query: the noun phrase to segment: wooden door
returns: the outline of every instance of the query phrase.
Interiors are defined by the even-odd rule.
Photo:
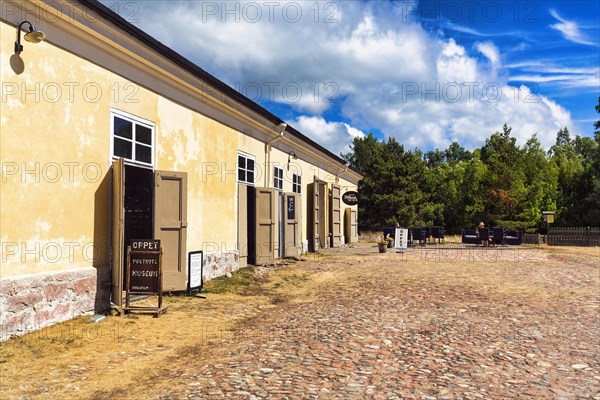
[[[186,251],[187,221],[187,173],[160,171],[155,171],[154,214],[154,238],[161,240],[161,246],[163,250],[162,262],[163,286],[163,291],[179,291],[186,290],[187,286]]]
[[[338,247],[342,244],[341,241],[342,234],[341,229],[341,190],[339,185],[333,184],[331,189],[330,196],[330,213],[329,217],[330,221],[330,231],[332,235],[332,239],[333,243],[331,243],[331,247]]]
[[[320,186],[318,183],[319,181],[315,176],[313,182],[307,185],[308,198],[307,211],[308,211],[307,232],[307,236],[309,251],[316,252],[320,250],[320,239],[319,235],[320,231],[320,212],[319,208],[320,204],[320,195],[319,190]]]
[[[239,254],[239,264],[240,268],[247,266],[248,262],[248,245],[249,241],[248,234],[248,227],[249,223],[248,216],[248,186],[244,184],[238,184],[238,224],[237,247]]]
[[[284,257],[299,257],[301,253],[301,238],[300,234],[301,216],[300,212],[302,207],[300,195],[293,193],[285,193],[283,197],[283,205],[282,203],[284,227],[283,241]]]
[[[319,218],[318,216],[319,223],[317,232],[319,237],[319,243],[320,247],[330,247],[329,238],[329,229],[327,216],[328,212],[327,207],[327,201],[328,187],[327,182],[321,180],[317,180],[319,188],[318,193],[319,193],[318,200],[318,208]]]
[[[345,235],[347,243],[356,243],[358,240],[358,226],[357,211],[350,208],[345,208]]]
[[[270,188],[255,188],[255,211],[256,215],[255,230],[255,247],[256,245],[255,254],[255,265],[265,265],[274,263],[276,246],[275,246],[278,212],[277,201],[279,193],[276,189]]]
[[[111,301],[117,306],[122,306],[123,300],[124,254],[124,180],[125,171],[124,164],[124,159],[120,158],[114,162],[112,168],[112,200],[111,243],[111,268],[112,280]]]

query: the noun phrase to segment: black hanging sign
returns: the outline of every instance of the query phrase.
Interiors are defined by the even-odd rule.
[[[345,204],[350,206],[357,205],[359,201],[359,195],[357,191],[346,191],[342,196],[342,200]]]

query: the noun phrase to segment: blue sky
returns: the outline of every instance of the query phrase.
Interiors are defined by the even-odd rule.
[[[175,1],[103,2],[129,21],[277,115],[294,127],[336,153],[345,152],[354,137],[373,132],[380,138],[394,137],[408,148],[443,149],[456,140],[468,149],[481,146],[489,135],[508,123],[521,145],[534,133],[546,148],[553,144],[557,130],[567,125],[573,135],[592,136],[593,122],[599,118],[594,109],[600,94],[600,6],[597,1],[321,1]]]

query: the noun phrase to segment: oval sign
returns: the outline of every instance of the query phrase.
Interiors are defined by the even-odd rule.
[[[350,206],[357,205],[359,201],[359,196],[358,192],[354,191],[346,191],[342,196],[342,200],[345,204]]]

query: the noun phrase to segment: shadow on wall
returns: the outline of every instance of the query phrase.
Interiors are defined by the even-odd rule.
[[[14,54],[10,57],[10,61],[11,69],[18,75],[22,74],[24,71],[24,62],[22,58],[21,58],[19,54]]]
[[[111,191],[112,173],[111,168],[104,177],[95,193],[94,206],[93,268],[96,268],[96,294],[94,307],[96,312],[103,312],[110,308],[111,277],[110,252]]]

